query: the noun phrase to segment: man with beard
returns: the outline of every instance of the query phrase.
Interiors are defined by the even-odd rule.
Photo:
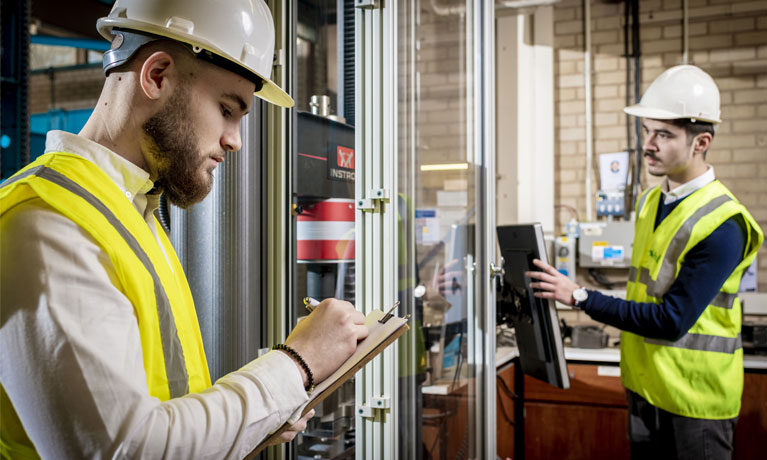
[[[202,0],[117,0],[109,17],[98,20],[98,30],[113,43],[104,57],[105,85],[91,117],[78,135],[52,130],[47,138],[45,155],[6,181],[0,189],[0,297],[0,348],[4,354],[0,366],[0,454],[4,458],[162,458],[240,458],[286,421],[294,425],[280,440],[291,440],[313,413],[299,419],[312,388],[336,370],[368,333],[363,315],[347,302],[332,299],[322,302],[275,350],[211,384],[196,314],[187,280],[169,240],[153,214],[161,192],[182,208],[202,200],[210,190],[216,165],[241,147],[239,122],[249,110],[254,94],[274,104],[290,107],[294,101],[269,79],[274,51],[274,29],[271,14],[262,0],[230,0],[225,3]]]
[[[720,118],[720,98],[717,86],[709,75],[695,66],[685,65],[669,68],[652,83],[639,103],[623,110],[642,119],[645,136],[643,148],[649,174],[666,177],[660,185],[647,190],[637,199],[634,241],[625,301],[582,288],[541,260],[533,262],[542,270],[527,273],[538,297],[553,299],[583,310],[592,318],[621,329],[621,379],[626,388],[629,410],[628,434],[632,458],[729,459],[743,388],[743,352],[741,340],[741,301],[736,297],[743,273],[750,266],[763,240],[762,231],[744,206],[714,176],[714,169],[704,161]]]

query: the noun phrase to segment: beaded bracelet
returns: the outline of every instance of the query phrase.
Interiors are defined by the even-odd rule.
[[[313,375],[309,367],[302,357],[292,348],[286,345],[282,344],[277,344],[272,347],[272,350],[279,350],[284,351],[297,361],[304,370],[307,375],[308,379],[308,383],[305,387],[307,394],[311,394],[314,390],[315,386]]]

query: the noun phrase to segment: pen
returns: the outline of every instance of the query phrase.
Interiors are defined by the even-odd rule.
[[[317,307],[320,303],[320,302],[313,298],[306,296],[308,297],[304,297],[303,302],[306,308],[309,312],[312,312],[316,306]]]

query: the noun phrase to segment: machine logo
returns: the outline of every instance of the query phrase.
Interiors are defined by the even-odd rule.
[[[341,146],[337,146],[337,163],[338,167],[348,169],[355,169],[354,160],[354,151],[353,149]]]

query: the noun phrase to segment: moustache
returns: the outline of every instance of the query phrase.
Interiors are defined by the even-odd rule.
[[[655,161],[659,161],[659,160],[656,156],[649,152],[645,152],[643,153],[644,157],[645,157],[649,158]]]

